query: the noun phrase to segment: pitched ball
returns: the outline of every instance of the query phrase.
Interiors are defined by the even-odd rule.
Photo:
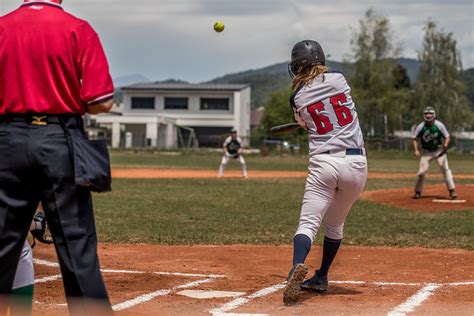
[[[214,25],[214,30],[219,33],[223,31],[225,27],[224,23],[220,21],[217,21]]]

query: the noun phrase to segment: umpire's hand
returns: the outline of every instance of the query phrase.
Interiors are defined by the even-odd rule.
[[[95,115],[96,114],[104,113],[108,113],[112,108],[113,104],[113,100],[110,100],[108,101],[94,105],[88,105],[87,108],[87,113]]]
[[[414,152],[414,156],[417,158],[420,158],[421,156],[421,154],[419,150],[415,150]]]

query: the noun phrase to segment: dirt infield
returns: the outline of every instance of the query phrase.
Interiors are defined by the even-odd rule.
[[[421,198],[417,200],[411,198],[414,195],[413,188],[387,189],[372,191],[367,191],[362,194],[362,199],[393,206],[424,212],[437,212],[449,210],[459,210],[474,209],[474,185],[458,185],[456,189],[458,196],[458,200],[451,200],[445,185],[444,184],[434,185],[426,186]]]
[[[472,267],[474,252],[458,250],[440,250],[417,248],[400,249],[390,248],[343,247],[334,264],[330,278],[330,291],[326,294],[304,293],[298,306],[286,307],[282,304],[282,289],[289,268],[292,250],[291,246],[178,246],[101,244],[99,248],[103,272],[113,305],[118,315],[237,315],[234,313],[284,315],[346,314],[383,315],[404,315],[412,311],[414,315],[442,315],[448,313],[458,315],[471,315],[474,308],[474,273]],[[56,260],[53,247],[39,245],[35,250],[37,282],[35,296],[34,315],[64,315],[66,309],[61,280],[57,277],[59,270],[55,265]],[[200,299],[188,297],[190,290],[211,291],[233,291],[233,297]],[[321,249],[315,247],[307,261],[312,272],[320,262]]]
[[[170,169],[148,168],[114,168],[111,175],[115,178],[129,178],[152,179],[189,178],[217,178],[218,174],[216,170],[182,169]],[[249,178],[304,178],[307,176],[307,172],[295,171],[248,171]],[[369,175],[369,179],[389,179],[412,178],[416,177],[416,173],[389,173],[371,172]],[[234,170],[230,170],[225,172],[225,178],[241,178],[242,176],[240,171]],[[474,174],[456,174],[456,179],[474,179]],[[429,177],[431,178],[440,179],[443,177],[439,174],[434,174]]]

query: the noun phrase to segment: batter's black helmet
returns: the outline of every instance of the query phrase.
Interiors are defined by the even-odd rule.
[[[305,40],[295,44],[292,50],[291,57],[291,61],[288,66],[290,74],[293,77],[299,73],[303,70],[313,66],[321,65],[325,65],[326,61],[324,52],[321,46],[318,42],[311,40]]]

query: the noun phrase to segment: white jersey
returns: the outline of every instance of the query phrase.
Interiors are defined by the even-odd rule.
[[[364,144],[363,135],[359,123],[355,105],[350,94],[351,90],[343,74],[336,72],[329,72],[318,76],[311,82],[303,86],[295,92],[291,99],[291,103],[294,113],[295,119],[301,124],[306,125],[309,135],[309,143],[310,155],[318,154],[329,151],[339,151],[344,149],[359,148],[363,148]]]
[[[232,141],[232,137],[230,136],[228,136],[225,140],[223,144],[224,147],[226,147],[230,145]],[[235,142],[235,141],[239,143],[241,147],[242,145],[242,139],[239,137],[235,137],[237,138],[233,141]]]

